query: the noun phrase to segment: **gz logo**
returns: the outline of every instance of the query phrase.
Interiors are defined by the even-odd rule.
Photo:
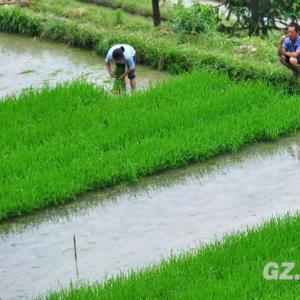
[[[275,262],[269,262],[269,263],[265,265],[263,272],[263,277],[267,280],[300,280],[300,274],[296,274],[292,275],[291,273],[294,269],[295,267],[295,263],[293,262],[284,262],[279,264]]]

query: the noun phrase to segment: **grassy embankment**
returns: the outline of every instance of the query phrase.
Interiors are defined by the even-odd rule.
[[[295,217],[289,217],[279,220],[273,220],[258,229],[252,229],[245,233],[229,236],[223,241],[199,248],[197,251],[176,257],[162,263],[155,267],[151,267],[139,272],[133,272],[128,276],[122,275],[102,283],[95,283],[91,285],[78,287],[74,286],[67,289],[47,295],[46,299],[53,300],[100,299],[104,300],[127,299],[135,300],[145,299],[184,300],[188,299],[223,300],[257,300],[266,300],[299,299],[300,289],[300,282],[292,280],[288,281],[284,280],[280,281],[276,280],[268,281],[263,278],[263,269],[268,262],[276,262],[280,264],[284,262],[296,262],[296,268],[292,270],[291,275],[300,274],[299,262],[300,258],[299,250],[300,230],[300,216]],[[280,266],[279,271],[284,271],[284,267]],[[270,268],[269,273],[275,270]]]
[[[241,79],[263,79],[276,85],[290,85],[290,73],[278,63],[276,55],[276,45],[275,38],[263,40],[258,38],[231,38],[219,33],[206,34],[192,37],[171,32],[165,23],[161,29],[155,29],[149,19],[137,16],[129,15],[124,12],[122,16],[123,21],[116,26],[118,19],[115,11],[95,5],[83,3],[75,0],[66,0],[62,1],[54,0],[33,0],[29,8],[24,8],[20,11],[0,8],[0,31],[20,33],[68,43],[73,46],[91,49],[104,56],[111,45],[118,42],[123,42],[131,44],[137,49],[140,63],[144,63],[158,69],[166,69],[173,73],[205,67],[228,73],[231,77]],[[240,51],[240,45],[252,45],[257,48],[257,52],[251,53]]]
[[[150,0],[79,0],[82,2],[90,3],[114,9],[121,9],[129,13],[143,16],[147,17],[151,17],[153,16],[152,5],[152,1]],[[170,12],[170,10],[174,4],[167,0],[164,0],[160,1],[160,6],[161,16],[163,20],[167,20]],[[222,2],[221,0],[220,3]]]
[[[148,17],[152,17],[153,12],[152,9],[152,5],[151,1],[147,0],[93,0],[80,0],[83,2],[95,4],[114,9],[121,9],[129,13],[143,16]],[[161,13],[162,19],[166,20],[168,13],[168,9],[172,6],[166,1],[161,1],[160,6]]]
[[[235,84],[226,77],[204,72],[184,75],[147,92],[137,94],[132,97],[126,95],[115,98],[92,86],[78,83],[70,86],[59,86],[53,90],[47,88],[40,92],[30,91],[20,96],[16,102],[9,99],[0,105],[0,171],[1,175],[0,192],[0,219],[30,211],[34,209],[57,204],[73,198],[85,191],[112,185],[125,181],[134,181],[140,176],[145,176],[169,168],[175,168],[191,162],[204,160],[212,156],[229,151],[236,151],[246,144],[264,140],[273,140],[286,133],[295,131],[300,126],[300,104],[298,96],[290,97],[277,90],[276,92],[262,84]]]

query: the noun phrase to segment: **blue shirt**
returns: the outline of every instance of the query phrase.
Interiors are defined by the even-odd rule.
[[[284,43],[283,44],[283,48],[284,48],[289,52],[297,52],[295,51],[300,50],[300,36],[298,36],[298,38],[296,42],[294,44],[289,37],[285,39]]]

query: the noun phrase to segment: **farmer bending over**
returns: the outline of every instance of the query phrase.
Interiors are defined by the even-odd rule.
[[[107,54],[105,61],[107,69],[109,73],[112,78],[115,78],[115,75],[111,67],[111,62],[114,60],[116,63],[116,67],[120,67],[123,68],[123,74],[118,78],[121,80],[125,83],[126,77],[127,75],[130,81],[130,85],[132,90],[135,90],[136,86],[135,72],[136,64],[136,52],[134,48],[132,46],[124,44],[119,44],[110,48],[110,49]]]
[[[299,75],[300,69],[300,45],[299,26],[297,23],[293,22],[289,24],[288,29],[288,37],[284,36],[281,38],[278,53],[281,63],[282,63],[290,69],[292,70],[295,76]]]

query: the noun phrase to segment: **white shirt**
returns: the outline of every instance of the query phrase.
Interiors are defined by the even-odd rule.
[[[110,48],[110,49],[107,54],[105,61],[105,63],[111,63],[109,62],[113,61],[113,54],[114,50],[118,49],[122,47],[126,50],[123,52],[124,56],[124,59],[118,60],[116,60],[116,63],[122,64],[126,64],[129,66],[129,70],[134,70],[136,66],[135,62],[133,57],[136,55],[136,51],[135,50],[132,46],[125,44],[117,44]]]

